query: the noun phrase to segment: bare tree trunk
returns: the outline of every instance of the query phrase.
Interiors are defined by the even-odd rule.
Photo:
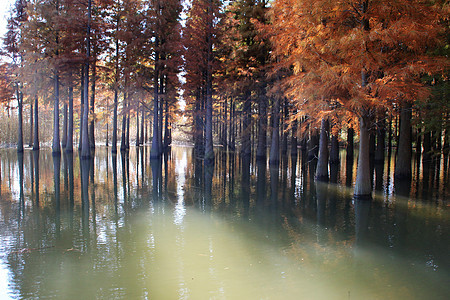
[[[114,99],[113,118],[113,130],[112,135],[113,133],[112,140],[112,153],[117,153],[117,140],[118,120],[118,91],[116,86],[115,88],[114,95]]]
[[[29,144],[28,142],[29,147],[32,147],[33,143],[33,128],[34,124],[33,111],[33,103],[30,103],[30,129]]]
[[[297,144],[297,137],[298,121],[296,117],[293,122],[292,130],[291,143],[291,156],[293,156],[297,157],[298,153]],[[294,113],[295,115],[295,112]]]
[[[140,128],[139,117],[140,109],[140,105],[138,102],[137,106],[136,117],[136,140],[135,142],[137,147],[140,146]]]
[[[122,109],[122,124],[121,143],[120,150],[123,151],[127,150],[126,149],[126,131],[127,115],[127,111],[126,113],[127,107],[127,100],[128,102],[127,92],[125,92],[124,95],[124,97]]]
[[[63,126],[62,141],[61,145],[63,149],[65,149],[67,144],[67,135],[68,117],[68,105],[67,101],[65,101],[63,107]]]
[[[158,96],[159,90],[158,86],[159,74],[158,59],[159,61],[159,53],[157,50],[155,53],[155,58],[154,81],[154,94],[153,129],[153,133],[152,144],[150,154],[150,158],[153,159],[159,158],[161,154],[160,151],[160,147],[158,139],[159,126],[158,115],[159,105],[158,101],[159,97]],[[159,44],[158,41],[158,37],[156,37],[155,44],[157,48]]]
[[[142,107],[141,110],[141,133],[140,137],[141,139],[139,144],[142,145],[146,142],[145,141],[144,136],[145,138],[144,131],[144,123],[146,123],[145,116],[145,107]]]
[[[360,136],[359,153],[356,179],[354,193],[354,197],[358,199],[371,198],[371,185],[370,166],[369,159],[370,161],[369,146],[369,136],[368,127],[369,117],[365,116],[360,117]]]
[[[395,168],[395,175],[396,179],[410,180],[412,175],[411,166],[411,134],[410,130],[411,126],[411,105],[406,105],[401,108],[400,137],[399,135],[398,153]]]
[[[320,134],[319,149],[318,162],[316,172],[316,180],[321,181],[328,182],[329,178],[328,167],[328,151],[329,127],[329,123],[328,119],[323,118],[321,122],[321,129]]]
[[[84,82],[85,78],[84,71],[84,65],[81,66],[81,71],[80,90],[80,119],[79,138],[79,142],[78,149],[81,153],[82,146],[82,142],[83,134],[82,136],[83,127],[84,107]]]
[[[73,108],[73,87],[71,82],[69,86],[68,99],[69,102],[68,107],[68,118],[67,131],[67,135],[66,146],[65,151],[69,153],[73,152],[73,119],[74,115]]]
[[[350,158],[353,159],[354,153],[354,129],[351,127],[349,127],[347,131],[347,141],[346,154],[348,160]]]
[[[385,119],[385,114],[383,114],[381,118],[378,122],[377,131],[377,143],[375,157],[375,163],[380,163],[380,164],[384,163],[385,147],[385,136],[386,132],[385,127],[385,122],[384,117]]]
[[[39,150],[40,147],[39,142],[39,119],[38,115],[39,111],[38,97],[36,93],[34,101],[35,102],[34,109],[34,113],[35,117],[34,118],[34,126],[35,128],[34,133],[33,150]]]
[[[19,83],[17,83],[16,86],[16,95],[18,103],[18,129],[17,148],[17,152],[19,153],[23,153],[24,149],[23,144],[23,94],[20,90]]]
[[[89,129],[89,135],[90,147],[91,149],[95,149],[95,131],[94,133],[95,125],[95,114],[94,107],[95,103],[96,83],[96,63],[95,60],[92,66],[92,79],[91,92],[90,105],[90,109],[91,119]],[[96,54],[94,53],[94,58]]]
[[[333,165],[339,165],[339,160],[340,162],[339,155],[339,149],[338,132],[336,132],[332,134],[331,142],[330,159],[330,164]]]
[[[60,149],[59,118],[59,75],[57,69],[54,73],[55,78],[54,79],[54,91],[55,95],[54,102],[54,114],[53,133],[52,154],[56,154],[60,153]]]
[[[278,115],[280,108],[279,99],[277,98],[274,103],[272,114],[273,121],[272,136],[270,153],[269,164],[272,165],[278,165],[279,163],[279,113]]]
[[[88,0],[88,19],[87,34],[86,57],[84,75],[85,80],[84,81],[84,113],[83,117],[82,138],[81,157],[87,159],[91,157],[89,141],[88,125],[89,115],[89,70],[90,48],[90,28],[92,5],[92,1]]]

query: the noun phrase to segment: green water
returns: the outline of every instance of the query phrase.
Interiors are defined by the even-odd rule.
[[[442,159],[429,166],[414,165],[414,178],[410,185],[401,185],[390,180],[394,160],[387,160],[385,165],[374,167],[374,201],[353,202],[351,189],[345,185],[354,182],[356,162],[346,165],[344,154],[340,167],[331,170],[334,184],[314,184],[312,165],[300,157],[296,160],[287,159],[276,169],[231,155],[217,153],[214,168],[205,168],[200,161],[194,161],[191,148],[173,147],[168,158],[158,163],[149,163],[149,149],[131,149],[128,156],[113,156],[104,148],[97,148],[94,160],[81,163],[77,155],[53,158],[50,152],[41,149],[39,154],[27,150],[21,158],[12,150],[0,150],[0,298],[33,299],[360,299],[446,299],[450,293],[450,222],[447,199],[449,195],[448,167]]]

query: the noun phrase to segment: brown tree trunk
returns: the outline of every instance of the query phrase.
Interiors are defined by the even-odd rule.
[[[273,166],[278,165],[279,161],[279,113],[280,107],[278,98],[276,98],[274,102],[272,114],[273,123],[272,134],[271,146],[270,153],[269,164]]]
[[[318,162],[316,170],[316,181],[328,182],[329,178],[328,167],[328,150],[329,128],[329,123],[328,119],[323,118],[321,122],[320,138],[319,143],[319,147]]]
[[[411,170],[411,130],[410,132],[411,124],[411,105],[406,105],[401,108],[401,115],[400,128],[397,159],[396,160],[395,171],[394,176],[395,174],[396,179],[401,179],[410,180],[412,175]]]
[[[339,149],[338,132],[332,134],[331,142],[330,159],[330,164],[333,165],[339,165]]]
[[[34,133],[33,150],[39,150],[40,146],[39,139],[39,119],[38,115],[39,111],[38,97],[39,96],[35,95],[34,102]]]
[[[369,134],[368,127],[369,117],[363,115],[360,119],[360,134],[359,153],[356,179],[354,191],[354,197],[358,199],[370,199],[371,197],[370,163],[369,162],[370,158],[369,149]]]
[[[73,119],[74,115],[73,108],[73,87],[71,82],[69,86],[68,99],[68,113],[67,134],[66,146],[65,150],[66,152],[71,153],[73,152]]]

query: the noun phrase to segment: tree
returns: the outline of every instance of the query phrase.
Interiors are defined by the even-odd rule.
[[[328,102],[336,101],[340,108],[347,110],[359,119],[360,143],[357,176],[354,193],[356,197],[370,197],[371,191],[369,160],[369,131],[372,126],[372,117],[380,106],[391,108],[401,103],[411,101],[426,95],[428,89],[419,81],[424,72],[441,72],[449,62],[445,58],[428,55],[427,50],[439,44],[443,27],[440,22],[448,11],[440,2],[404,1],[369,1],[343,2],[278,0],[272,6],[273,38],[276,43],[274,54],[279,60],[278,67],[292,68],[293,74],[284,81],[287,88],[287,94],[296,100],[299,110],[307,108],[302,104],[306,102],[314,103],[319,97]]]
[[[213,74],[216,70],[214,63],[214,55],[213,50],[216,43],[218,34],[217,27],[219,16],[220,1],[212,0],[194,0],[188,12],[189,17],[186,23],[186,27],[184,36],[185,58],[186,82],[185,86],[186,96],[190,98],[193,108],[194,132],[194,142],[196,145],[196,155],[205,157],[205,162],[210,163],[214,160],[213,146],[212,121],[213,99]],[[205,138],[205,149],[203,149],[203,134]],[[205,127],[202,119],[205,115]]]
[[[15,91],[15,95],[18,105],[18,126],[17,149],[19,153],[23,153],[23,93],[22,88],[23,84],[19,79],[19,70],[22,66],[23,60],[23,54],[21,51],[22,35],[22,24],[27,20],[26,7],[26,1],[22,0],[16,0],[13,10],[11,12],[11,16],[8,20],[6,37],[4,39],[5,50],[9,54],[12,61],[11,66],[16,74],[14,82]]]

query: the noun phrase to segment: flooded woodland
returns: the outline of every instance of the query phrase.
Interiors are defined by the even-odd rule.
[[[450,294],[450,223],[449,212],[450,100],[450,6],[448,1],[408,0],[385,1],[271,0],[0,0],[10,2],[0,49],[0,298],[33,299],[447,299]]]
[[[345,152],[341,151],[341,164],[330,168],[330,183],[314,182],[317,161],[307,159],[306,153],[283,157],[279,167],[270,167],[267,161],[248,160],[234,153],[215,149],[215,165],[210,168],[195,158],[193,147],[174,146],[159,160],[149,160],[150,147],[134,147],[127,152],[113,156],[106,147],[98,147],[92,160],[80,160],[77,155],[52,156],[51,150],[27,151],[18,155],[15,150],[0,150],[1,181],[0,210],[0,296],[13,298],[104,299],[120,298],[187,299],[281,299],[445,299],[450,292],[448,282],[450,269],[449,248],[450,221],[448,209],[449,187],[448,164],[443,157],[435,159],[431,164],[416,164],[412,183],[401,186],[392,181],[393,158],[374,166],[371,172],[374,192],[372,201],[354,200],[351,186],[355,178],[356,160],[345,161]]]

